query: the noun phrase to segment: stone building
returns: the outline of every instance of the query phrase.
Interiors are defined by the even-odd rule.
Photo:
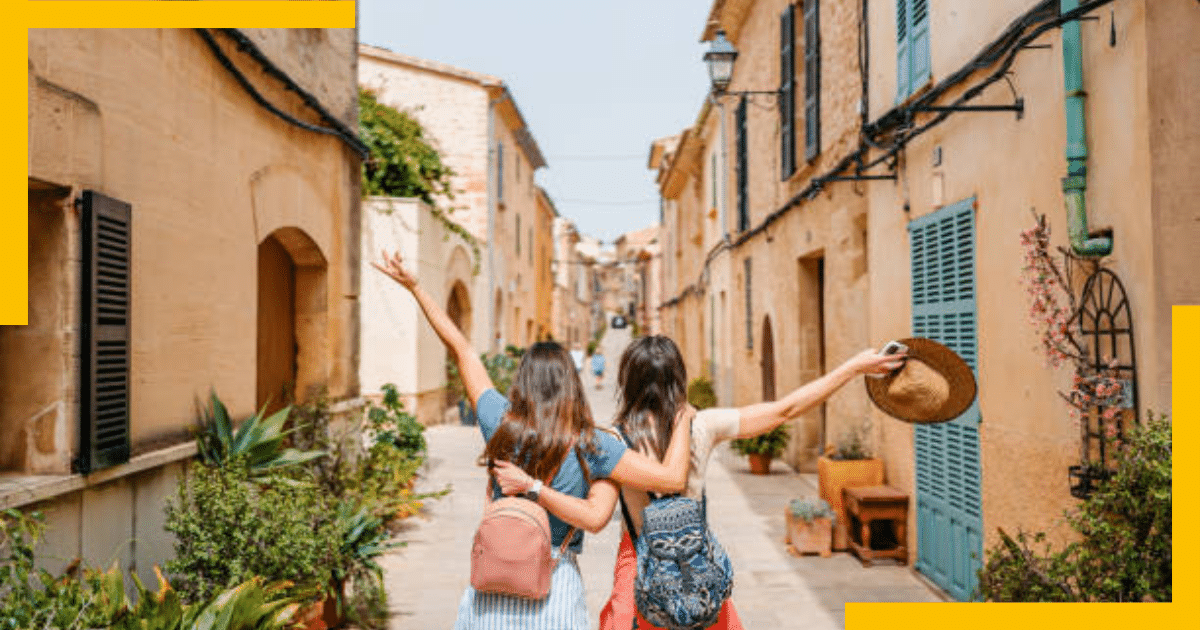
[[[627,305],[627,311],[639,327],[639,332],[643,334],[655,334],[661,330],[658,305],[662,303],[661,288],[661,257],[658,242],[660,226],[655,225],[621,235],[614,243],[615,255],[618,270],[622,275],[622,298]]]
[[[595,254],[587,246],[588,238],[579,234],[573,222],[563,217],[557,217],[554,222],[554,277],[552,325],[553,337],[569,349],[585,350],[587,343],[599,328],[599,321],[594,314]]]
[[[553,263],[556,248],[555,223],[559,219],[559,214],[548,193],[539,187],[538,192],[538,205],[537,224],[533,230],[534,252],[534,263],[533,272],[536,276],[533,295],[536,306],[536,340],[544,340],[553,337],[553,319],[555,288],[553,272]]]
[[[1150,410],[1170,412],[1170,305],[1200,301],[1200,283],[1188,272],[1197,257],[1184,243],[1200,241],[1195,199],[1200,181],[1187,172],[1200,158],[1194,131],[1200,104],[1188,91],[1199,79],[1198,12],[1193,3],[1120,0],[1080,5],[1073,0],[994,2],[965,13],[953,3],[901,2],[716,0],[701,39],[712,41],[720,29],[739,51],[728,93],[705,102],[694,126],[651,147],[651,166],[658,170],[664,205],[664,328],[683,342],[691,370],[708,362],[722,404],[739,404],[785,392],[864,348],[907,336],[927,336],[948,344],[972,364],[980,386],[975,406],[950,423],[915,428],[884,416],[867,403],[860,386],[851,385],[798,425],[788,459],[803,470],[822,444],[869,419],[871,448],[885,463],[887,483],[913,496],[907,539],[916,568],[957,599],[969,599],[983,552],[995,542],[997,530],[1046,530],[1062,541],[1061,511],[1076,504],[1067,470],[1095,457],[1096,440],[1080,428],[1056,392],[1070,388],[1070,371],[1046,368],[1023,287],[1021,232],[1033,226],[1033,213],[1046,215],[1055,243],[1099,263],[1102,271],[1075,264],[1072,291],[1089,306],[1076,330],[1094,363],[1116,356],[1130,421]],[[732,370],[753,360],[760,372]],[[738,91],[775,91],[775,95],[737,95]]]
[[[357,395],[359,182],[364,147],[358,139],[355,82],[357,35],[354,29],[143,29],[39,30],[29,31],[29,326],[0,327],[0,507],[35,506],[48,514],[47,558],[82,558],[104,566],[114,557],[146,581],[153,578],[152,566],[171,557],[171,537],[162,530],[164,503],[196,448],[188,431],[195,426],[198,405],[214,390],[237,418],[247,417],[268,402],[275,406],[325,390],[334,398]]]
[[[359,46],[359,85],[376,93],[381,103],[410,112],[421,123],[445,162],[456,174],[452,181],[456,198],[445,201],[449,219],[463,226],[477,240],[484,257],[481,262],[482,292],[469,287],[476,333],[486,335],[488,350],[501,350],[507,345],[525,346],[537,339],[547,314],[539,311],[534,295],[540,278],[543,283],[549,258],[538,255],[539,246],[548,249],[553,224],[545,220],[544,195],[534,181],[535,172],[547,164],[508,88],[500,78],[366,45]]]

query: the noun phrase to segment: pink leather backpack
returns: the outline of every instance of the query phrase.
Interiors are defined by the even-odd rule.
[[[527,498],[508,497],[492,500],[493,480],[489,474],[487,501],[482,519],[474,539],[471,558],[471,585],[476,591],[499,593],[531,599],[543,599],[549,594],[552,573],[557,563],[551,552],[551,532],[547,510]],[[572,528],[559,548],[560,559],[578,529]]]

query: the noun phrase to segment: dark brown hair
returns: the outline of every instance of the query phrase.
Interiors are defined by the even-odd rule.
[[[516,464],[533,477],[548,483],[574,444],[586,451],[594,451],[594,422],[583,392],[583,388],[570,355],[557,342],[548,341],[534,343],[523,355],[509,393],[510,408],[502,422],[487,444],[484,455],[488,460],[503,459]],[[577,449],[580,464],[587,479],[588,469]]]
[[[686,369],[681,355],[676,345],[670,338],[659,335],[650,335],[636,340],[626,349],[621,358],[618,371],[619,409],[614,425],[621,429],[635,446],[654,454],[661,460],[670,441],[677,411],[686,403]]]

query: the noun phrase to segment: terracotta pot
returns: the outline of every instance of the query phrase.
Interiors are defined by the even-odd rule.
[[[298,627],[304,630],[327,630],[328,626],[324,619],[325,601],[318,601],[300,609],[295,618]]]
[[[785,518],[787,522],[786,532],[786,541],[792,545],[792,550],[797,554],[815,553],[823,557],[831,557],[833,527],[829,518],[816,518],[810,523],[801,518],[795,517],[789,509],[785,507]]]
[[[836,550],[842,550],[848,548],[848,539],[846,525],[848,521],[843,504],[843,488],[883,485],[884,479],[883,460],[876,458],[857,460],[835,460],[822,456],[818,460],[818,481],[820,497],[829,503],[838,517],[834,527],[832,547]]]
[[[765,475],[769,474],[770,464],[773,458],[768,454],[748,454],[751,472],[754,474]]]

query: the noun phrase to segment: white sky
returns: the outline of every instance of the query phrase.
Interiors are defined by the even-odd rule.
[[[580,230],[610,243],[620,234],[648,226],[658,221],[658,202],[653,173],[646,168],[651,140],[676,133],[693,123],[708,89],[708,76],[701,58],[706,47],[698,41],[711,2],[704,0],[358,0],[361,42],[497,76],[507,82],[549,165],[538,173],[538,182],[548,191],[562,215],[575,221]]]

